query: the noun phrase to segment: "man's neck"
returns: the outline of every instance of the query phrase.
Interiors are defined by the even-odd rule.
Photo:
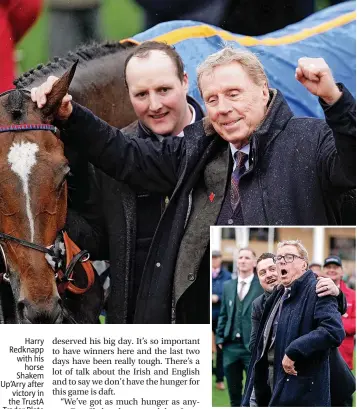
[[[186,103],[186,107],[184,115],[180,126],[174,131],[174,135],[178,135],[182,133],[185,127],[189,125],[191,123],[193,116],[194,113],[191,111],[195,108],[191,107],[188,103]]]
[[[341,280],[339,279],[335,280],[333,280],[335,284],[338,288],[340,288]]]
[[[253,273],[254,274],[253,270],[252,270],[248,272],[241,272],[240,270],[239,275],[239,276],[242,280],[243,279],[250,277]]]

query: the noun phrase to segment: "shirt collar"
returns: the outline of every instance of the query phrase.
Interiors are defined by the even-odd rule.
[[[238,277],[238,284],[242,282],[244,280],[246,284],[251,284],[252,281],[254,277],[254,273],[253,272],[250,276],[243,278],[239,276]]]
[[[241,149],[237,149],[234,145],[230,143],[230,147],[234,165],[233,167],[233,171],[235,169],[236,165],[235,158],[234,156],[237,151],[240,151],[248,155],[248,159],[245,163],[246,170],[248,170],[249,166],[249,159],[250,149],[250,145],[249,143],[242,148]]]
[[[191,104],[188,104],[189,108],[191,112],[192,116],[191,123],[190,121],[189,125],[193,124],[196,120],[196,112],[194,108]],[[175,136],[182,137],[184,136],[184,130],[183,130],[178,134]]]

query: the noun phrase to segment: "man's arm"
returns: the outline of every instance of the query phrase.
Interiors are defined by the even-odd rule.
[[[220,312],[218,319],[217,327],[216,332],[216,344],[221,346],[224,342],[224,331],[228,317],[228,311],[227,311],[225,298],[226,296],[226,285],[224,285]]]
[[[249,349],[252,353],[256,340],[256,338],[262,314],[257,304],[257,300],[261,300],[259,296],[258,298],[254,300],[252,304],[251,321],[252,325],[250,339],[249,345]]]
[[[97,117],[89,110],[73,102],[73,112],[62,127],[64,134],[62,138],[64,143],[82,154],[86,154],[90,162],[114,179],[128,183],[133,187],[141,187],[150,191],[165,192],[172,191],[177,181],[178,171],[184,150],[184,138],[167,137],[161,143],[143,139],[126,137],[119,129],[111,126]]]
[[[349,189],[355,187],[356,149],[356,106],[354,98],[346,88],[341,84],[336,84],[334,80],[330,69],[326,62],[321,58],[309,58],[305,57],[300,59],[296,71],[296,78],[309,92],[318,97],[325,114],[327,125],[321,130],[318,143],[316,161],[324,189],[327,190],[331,188],[337,187],[343,190]]]
[[[294,362],[300,358],[305,358],[311,356],[314,352],[326,350],[330,348],[339,346],[345,337],[345,332],[342,323],[341,316],[337,309],[337,302],[335,298],[333,296],[317,298],[314,311],[314,320],[316,323],[316,329],[292,341],[286,349],[285,354]]]

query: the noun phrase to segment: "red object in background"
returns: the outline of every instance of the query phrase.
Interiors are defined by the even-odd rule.
[[[42,0],[1,0],[0,3],[0,85],[0,93],[14,87],[12,83],[15,77],[16,70],[15,63],[15,48],[16,44],[34,23],[39,15],[42,7]]]
[[[344,328],[346,333],[346,337],[339,348],[339,350],[343,358],[346,362],[351,370],[353,369],[353,362],[354,340],[354,336],[356,332],[356,292],[353,290],[347,287],[345,283],[341,279],[340,286],[340,290],[345,294],[347,303],[347,312],[342,316],[342,320]]]

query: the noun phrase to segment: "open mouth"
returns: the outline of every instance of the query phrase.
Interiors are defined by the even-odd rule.
[[[289,272],[285,269],[281,269],[281,273],[282,277],[286,276],[288,273]]]
[[[268,286],[269,285],[274,283],[278,280],[275,278],[273,278],[267,281]]]

